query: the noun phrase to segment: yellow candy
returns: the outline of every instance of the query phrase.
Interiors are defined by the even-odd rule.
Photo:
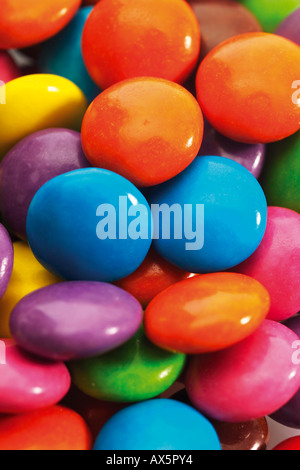
[[[5,104],[0,104],[0,159],[20,140],[30,134],[37,131],[49,128],[67,128],[80,131],[82,120],[87,107],[87,102],[85,97],[81,90],[72,82],[62,77],[46,74],[36,74],[22,77],[11,81],[6,84],[5,93]]]
[[[48,285],[62,281],[50,273],[37,261],[28,245],[24,242],[16,242],[14,245],[14,266],[12,276],[7,290],[3,297],[0,300],[0,338],[7,338],[11,337],[9,326],[9,320],[11,312],[15,305],[26,295],[38,289]]]

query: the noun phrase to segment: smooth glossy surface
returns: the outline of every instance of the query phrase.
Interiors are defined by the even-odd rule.
[[[249,171],[257,178],[260,176],[264,164],[265,158],[266,146],[262,144],[245,144],[236,142],[227,138],[219,133],[205,120],[203,140],[198,156],[216,155],[233,160],[245,167]]]
[[[20,69],[19,68],[16,64],[12,57],[10,56],[8,52],[4,51],[0,51],[0,82],[2,82],[6,83],[10,81],[19,77],[21,73]]]
[[[66,129],[48,129],[31,134],[11,149],[0,164],[0,202],[1,212],[5,222],[12,231],[19,237],[26,240],[26,219],[29,206],[35,194],[41,186],[54,177],[70,171],[90,166],[83,153],[81,145],[81,136],[78,132]]]
[[[275,447],[273,450],[280,451],[296,451],[300,450],[300,436],[296,436],[286,440]]]
[[[61,362],[51,362],[42,360],[26,353],[11,340],[4,340],[5,348],[5,364],[0,364],[1,371],[0,380],[0,394],[1,398],[0,407],[0,413],[24,413],[51,406],[57,403],[65,396],[69,389],[71,382],[70,376],[67,367]]]
[[[210,420],[218,436],[221,443],[222,450],[233,451],[233,450],[244,451],[249,451],[266,450],[269,439],[269,431],[267,422],[265,418],[262,418],[242,423],[229,423]],[[171,398],[192,406],[187,394],[185,390],[175,393]]]
[[[200,26],[201,36],[201,59],[205,56],[215,47],[224,41],[239,34],[250,32],[257,32],[262,31],[260,24],[250,11],[235,1],[229,0],[187,0],[192,8],[196,16]]]
[[[123,177],[109,171],[100,169],[86,169],[73,171],[57,177],[46,183],[35,195],[29,209],[27,219],[27,235],[29,243],[36,257],[46,268],[67,280],[90,280],[110,282],[118,280],[134,272],[140,265],[146,256],[151,244],[150,229],[151,216],[150,209],[144,197],[136,187]],[[127,205],[127,210],[133,212],[137,204],[142,204],[141,215],[143,222],[148,225],[149,231],[146,238],[137,238],[129,237],[128,232],[133,218],[129,217],[122,226],[127,230],[124,236],[119,234],[119,226],[113,217],[119,218],[119,214],[123,209],[119,207],[120,196]],[[106,213],[102,211],[107,208],[106,204],[110,204],[110,212],[112,224],[106,220]],[[104,229],[106,221],[111,227]],[[116,224],[116,229],[112,228]]]
[[[141,266],[133,273],[129,276],[117,282],[117,285],[134,296],[141,303],[143,307],[146,307],[152,299],[161,292],[172,285],[192,275],[178,268],[177,268],[166,261],[153,249],[151,249]]]
[[[275,33],[279,35],[287,38],[296,43],[300,46],[300,30],[299,26],[300,20],[300,7],[286,17],[276,30]]]
[[[256,279],[268,290],[271,298],[271,306],[268,318],[277,321],[282,321],[298,313],[300,309],[300,293],[299,289],[300,279],[300,215],[297,213],[288,209],[275,207],[268,207],[268,219],[266,232],[262,242],[254,254],[242,264],[234,268],[234,271],[243,273]]]
[[[153,398],[168,389],[176,380],[182,371],[185,361],[185,355],[170,353],[156,347],[146,338],[142,329],[127,343],[114,351],[94,358],[69,363],[73,383],[82,391],[88,395],[101,400],[124,402],[132,402]]]
[[[94,166],[114,171],[127,178],[138,186],[152,186],[163,182],[173,177],[182,171],[194,160],[201,145],[203,132],[203,120],[201,111],[197,102],[189,92],[179,85],[168,81],[154,78],[138,78],[122,82],[105,91],[92,103],[84,117],[82,129],[82,141],[85,154],[90,163]]]
[[[195,277],[180,282],[170,287],[156,297],[148,306],[145,313],[145,331],[149,339],[154,343],[163,348],[188,354],[197,354],[220,350],[240,341],[254,332],[267,315],[270,303],[269,294],[258,282],[246,276],[232,273],[215,273]]]
[[[272,145],[268,149],[266,161],[261,181],[269,205],[285,207],[300,212],[300,161],[299,157],[300,151],[300,132],[297,132],[294,136]]]
[[[100,93],[100,89],[94,84],[87,71],[83,60],[81,46],[82,32],[87,19],[93,7],[80,8],[68,26],[61,32],[53,38],[41,45],[38,58],[38,67],[41,72],[59,75],[64,77],[75,83],[84,93],[90,102]]]
[[[288,15],[300,5],[300,1],[298,0],[238,0],[255,15],[262,25],[264,30],[269,32],[273,32],[280,22],[285,19]]]
[[[300,365],[292,363],[293,345],[298,339],[297,335],[281,324],[266,319],[261,326],[250,337],[235,345],[220,352],[194,357],[189,364],[186,379],[187,392],[192,403],[205,414],[220,421],[233,422],[243,422],[259,418],[273,413],[286,403],[297,391],[300,385]]]
[[[28,245],[23,242],[16,242],[13,244],[14,252],[14,262],[12,274],[8,287],[4,295],[0,300],[0,338],[9,337],[11,336],[9,325],[9,320],[11,312],[14,307],[21,298],[33,291],[47,285],[59,282],[59,279],[45,270],[35,258]]]
[[[10,82],[6,86],[6,106],[1,106],[0,123],[0,157],[4,156],[15,144],[28,135],[40,130],[56,127],[68,128],[76,130],[80,130],[82,119],[86,109],[87,103],[85,97],[79,88],[67,79],[54,75],[40,74],[24,76]]]
[[[90,450],[92,446],[92,441],[89,429],[83,420],[78,414],[71,410],[60,406],[55,406],[18,416],[0,416],[0,450]]]
[[[14,338],[22,348],[36,355],[50,359],[66,361],[103,354],[118,347],[130,339],[137,331],[142,321],[142,308],[138,301],[128,293],[115,286],[104,283],[78,281],[74,282],[61,283],[43,288],[30,294],[21,300],[13,310],[10,321],[11,331]]]
[[[277,422],[285,426],[296,429],[300,429],[300,389],[291,400],[276,412],[270,417]],[[300,316],[298,315],[284,322],[285,326],[289,327],[300,339]],[[293,357],[294,361],[300,361],[300,355],[299,350],[300,342],[294,350]]]
[[[10,237],[7,231],[4,226],[0,223],[0,299],[4,295],[7,289],[12,273],[14,256],[12,242]]]
[[[184,228],[183,224],[177,217],[176,227],[177,239],[174,234],[174,221],[171,217],[170,230],[170,239],[163,239],[162,226],[154,222],[155,237],[154,246],[161,255],[172,263],[189,272],[214,272],[221,271],[234,266],[246,259],[256,250],[264,235],[266,224],[267,207],[265,197],[259,183],[247,170],[237,163],[229,159],[211,156],[198,158],[182,173],[170,181],[151,190],[149,200],[151,204],[177,204],[181,206],[188,229]],[[200,209],[197,212],[197,205],[204,204],[204,224]],[[184,208],[184,204],[190,204],[191,217],[189,212]],[[183,236],[177,240],[181,224]],[[193,232],[190,223],[193,222]]]
[[[82,44],[84,60],[90,75],[100,88],[104,89],[124,79],[141,76],[146,77],[158,77],[181,83],[188,77],[196,65],[200,48],[200,32],[198,23],[192,11],[184,0],[139,0],[138,4],[135,0],[102,0],[93,10],[84,28]]]
[[[81,2],[80,0],[54,0],[41,2],[40,0],[10,0],[1,0],[0,35],[0,49],[5,49],[22,48],[36,44],[58,33],[71,19],[79,7]]]
[[[185,404],[169,399],[157,399],[133,405],[121,411],[108,421],[98,436],[94,449],[99,450],[199,450],[221,450],[220,444],[217,436],[211,424],[199,413],[191,407]]]
[[[287,137],[298,131],[300,127],[300,105],[292,99],[293,91],[292,85],[300,74],[300,47],[282,37],[265,33],[250,33],[237,36],[223,43],[212,51],[201,63],[197,75],[196,83],[198,100],[205,116],[212,125],[220,132],[231,139],[246,143],[268,143],[277,141]]]

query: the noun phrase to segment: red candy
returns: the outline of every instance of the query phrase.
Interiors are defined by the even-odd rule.
[[[81,0],[53,0],[49,1],[33,0],[1,0],[0,13],[0,49],[23,48],[36,44],[45,40],[58,33],[61,29],[65,27],[72,18],[81,4]]]
[[[82,141],[84,153],[92,166],[103,168],[120,174],[138,186],[150,186],[159,184],[175,176],[186,168],[196,157],[202,141],[203,133],[203,119],[201,111],[197,102],[191,94],[181,86],[166,80],[155,78],[137,78],[124,81],[117,84],[101,93],[88,108],[83,121],[82,130]]]
[[[101,0],[93,10],[86,24],[83,35],[82,45],[84,58],[88,71],[100,88],[104,89],[119,81],[129,78],[141,76],[159,77],[182,83],[189,75],[196,65],[200,49],[200,32],[197,20],[188,4],[183,0],[119,0]]]
[[[199,68],[196,82],[198,99],[205,116],[218,131],[231,139],[247,143],[267,143],[280,140],[300,130],[300,108],[297,100],[293,100],[293,94],[296,90],[291,87],[295,81],[300,79],[300,47],[286,39],[275,35],[264,33],[247,33],[235,37],[226,41],[211,51],[202,62]]]
[[[60,406],[55,406],[27,414],[23,414],[16,416],[0,416],[0,450],[91,450],[92,442],[90,431],[84,421],[78,414],[71,410]]]
[[[280,451],[286,451],[290,450],[295,451],[299,451],[300,449],[300,436],[296,436],[286,440],[283,442],[277,445],[273,450]]]
[[[6,83],[20,76],[20,71],[18,67],[15,63],[12,57],[5,51],[0,51],[0,82]],[[1,83],[0,84],[1,87]]]

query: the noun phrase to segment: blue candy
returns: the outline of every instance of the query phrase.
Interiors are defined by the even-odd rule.
[[[81,42],[82,32],[88,17],[93,7],[84,7],[79,10],[68,26],[55,36],[41,45],[38,61],[38,65],[41,72],[58,75],[67,78],[76,84],[85,94],[88,100],[92,101],[100,92],[99,88],[94,83],[90,77],[84,63],[81,48]]]
[[[190,406],[174,400],[168,399],[155,399],[132,405],[122,410],[113,416],[103,427],[95,443],[94,450],[204,450],[221,450],[221,446],[216,433],[211,423],[196,410]]]
[[[128,275],[135,271],[143,261],[151,245],[151,213],[147,201],[138,189],[130,182],[121,176],[106,170],[91,168],[69,172],[54,178],[41,187],[32,200],[27,217],[27,237],[32,250],[37,259],[51,272],[68,280],[88,280],[112,282]],[[141,224],[144,233],[139,234]]]
[[[151,204],[158,205],[165,204],[170,208],[174,203],[177,215],[171,217],[170,228],[170,237],[166,232],[166,219],[158,224],[159,217],[154,217],[154,246],[163,257],[172,263],[189,272],[202,273],[216,272],[234,267],[249,257],[258,247],[265,233],[267,217],[267,204],[262,188],[252,174],[239,164],[229,159],[215,156],[196,157],[192,164],[181,174],[169,181],[152,189],[148,197]],[[178,211],[178,206],[182,213],[182,219]]]

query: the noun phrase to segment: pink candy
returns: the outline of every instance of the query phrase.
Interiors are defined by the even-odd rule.
[[[20,71],[11,56],[5,51],[0,51],[0,82],[2,82],[6,83],[20,76]]]

